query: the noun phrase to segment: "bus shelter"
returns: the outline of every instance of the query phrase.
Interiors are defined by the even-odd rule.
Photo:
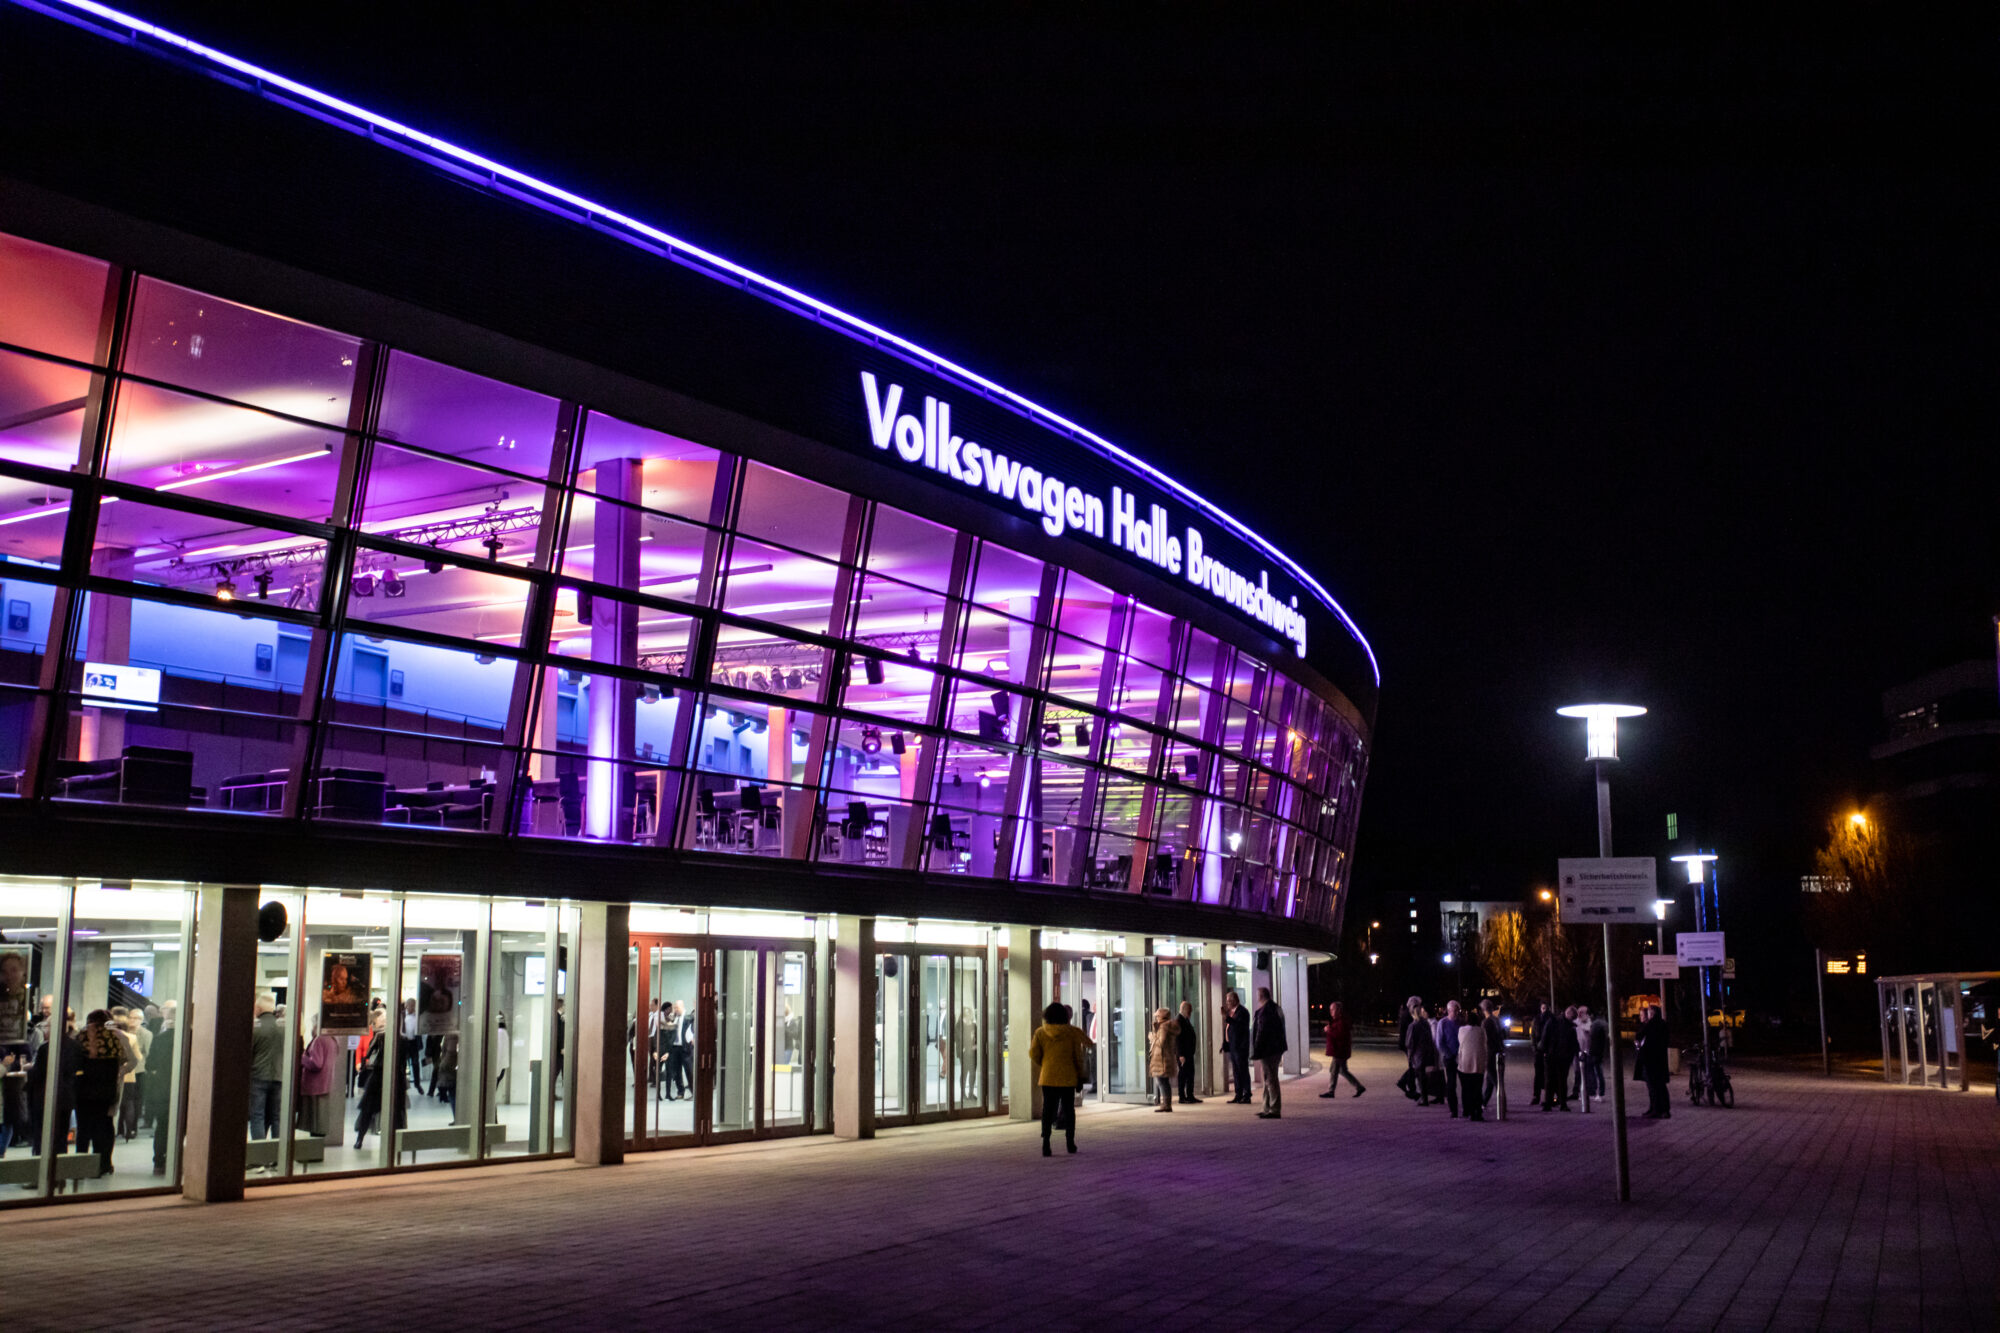
[[[1967,1091],[1970,1083],[1969,1045],[1975,1060],[1983,1052],[1986,1063],[1992,1061],[1996,1028],[2000,1030],[2000,971],[1878,977],[1877,981],[1885,1081]]]

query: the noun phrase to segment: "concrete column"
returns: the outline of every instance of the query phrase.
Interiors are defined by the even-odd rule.
[[[581,908],[578,972],[574,992],[577,1041],[574,1117],[575,1160],[590,1165],[614,1165],[623,1162],[627,1092],[625,1035],[627,1022],[629,950],[629,906],[622,904],[585,903]]]
[[[834,944],[835,993],[834,1024],[833,1133],[843,1139],[872,1139],[875,1129],[876,1040],[874,1027],[877,992],[874,918],[842,915]]]
[[[1041,1021],[1041,1011],[1048,1001],[1042,986],[1043,961],[1039,928],[1011,925],[1008,929],[1008,1030],[1005,1043],[1010,1091],[1009,1118],[1017,1121],[1040,1120],[1040,1091],[1028,1052],[1034,1031]]]
[[[259,890],[253,886],[204,885],[200,888],[193,993],[181,1026],[190,1049],[183,1175],[183,1196],[198,1202],[233,1202],[243,1197],[247,1137],[250,1052],[257,965]]]

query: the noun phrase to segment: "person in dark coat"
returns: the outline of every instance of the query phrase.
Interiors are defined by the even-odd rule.
[[[1544,1101],[1547,1069],[1544,1055],[1546,1034],[1554,1019],[1550,1005],[1544,1001],[1538,1003],[1538,1011],[1531,1021],[1530,1040],[1534,1055],[1532,1102]]]
[[[40,1153],[63,1154],[69,1150],[70,1128],[76,1105],[76,1082],[82,1071],[83,1054],[72,1019],[64,1023],[60,1037],[45,1039],[36,1051],[27,1079],[30,1114],[36,1117],[36,1140]],[[42,1119],[46,1090],[51,1077],[56,1081],[56,1107],[54,1121]]]
[[[144,1084],[145,1111],[153,1126],[153,1174],[165,1175],[172,1116],[172,1086],[177,1054],[178,1033],[176,1002],[169,1000],[161,1008],[161,1020],[148,1056],[149,1076]]]
[[[1483,1084],[1484,1104],[1492,1104],[1499,1090],[1500,1080],[1500,1068],[1506,1037],[1505,1029],[1499,1017],[1499,1006],[1492,998],[1481,1000],[1479,1007],[1487,1039],[1487,1062]]]
[[[1570,1071],[1575,1063],[1578,1043],[1574,1017],[1572,1013],[1568,1015],[1547,1015],[1538,1053],[1544,1091],[1541,1108],[1545,1111],[1556,1109],[1566,1112],[1570,1110]]]
[[[1656,1119],[1670,1118],[1668,1043],[1670,1039],[1669,1029],[1658,1006],[1646,1006],[1637,1034],[1636,1074],[1648,1085],[1649,1107],[1643,1118]]]
[[[117,1137],[114,1122],[126,1074],[137,1065],[137,1052],[114,1032],[109,1012],[100,1008],[87,1014],[86,1025],[77,1042],[79,1054],[74,1085],[74,1095],[78,1153],[96,1153],[101,1177],[112,1173],[112,1150]]]
[[[1178,1007],[1177,1057],[1178,1061],[1177,1080],[1177,1097],[1181,1104],[1199,1104],[1200,1100],[1195,1094],[1196,1073],[1198,1066],[1198,1040],[1192,1016],[1193,1008],[1192,1002],[1183,999]]]
[[[1259,987],[1258,992],[1258,1005],[1253,1021],[1250,1043],[1252,1056],[1257,1060],[1264,1079],[1264,1109],[1257,1113],[1259,1118],[1281,1119],[1280,1060],[1288,1050],[1283,1010],[1275,1003],[1269,987]]]
[[[1411,1029],[1417,1024],[1422,1005],[1420,997],[1414,995],[1408,998],[1399,1016],[1398,1048],[1408,1055],[1410,1051]],[[1396,1084],[1410,1100],[1418,1100],[1420,1095],[1419,1085],[1422,1077],[1419,1066],[1412,1063]]]
[[[1412,1021],[1406,1035],[1408,1070],[1407,1077],[1414,1087],[1413,1097],[1423,1106],[1431,1105],[1429,1072],[1438,1067],[1439,1053],[1427,1013],[1419,1002],[1412,1014]]]
[[[365,1137],[381,1121],[385,1086],[393,1085],[394,1096],[392,1129],[401,1129],[406,1125],[408,1085],[402,1076],[412,1050],[421,1051],[415,1037],[404,1039],[383,1011],[375,1015],[375,1029],[362,1065],[360,1100],[355,1148],[362,1148]],[[396,1052],[392,1057],[389,1046],[397,1042]]]
[[[1250,1089],[1251,1027],[1249,1011],[1241,1004],[1236,992],[1232,989],[1225,991],[1222,1018],[1224,1039],[1222,1049],[1229,1060],[1234,1090],[1230,1104],[1250,1104]]]
[[[1354,1089],[1353,1095],[1357,1097],[1365,1092],[1365,1088],[1347,1068],[1352,1054],[1351,1024],[1345,1014],[1343,1002],[1333,1001],[1329,1009],[1329,1017],[1324,1029],[1326,1053],[1330,1068],[1328,1090],[1319,1095],[1323,1098],[1336,1097],[1339,1080],[1344,1077]]]

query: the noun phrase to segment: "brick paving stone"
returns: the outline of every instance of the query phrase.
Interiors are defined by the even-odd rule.
[[[0,1321],[13,1330],[405,1327],[576,1330],[630,1325],[723,1328],[1194,1326],[1227,1321],[1265,1328],[1531,1330],[2000,1329],[2000,1114],[1991,1100],[1744,1065],[1734,1111],[1678,1107],[1670,1122],[1631,1122],[1633,1203],[1611,1200],[1610,1116],[1517,1111],[1508,1123],[1467,1124],[1394,1096],[1395,1054],[1363,1048],[1354,1065],[1375,1096],[1317,1100],[1302,1081],[1277,1124],[1215,1101],[1165,1117],[1123,1108],[1085,1115],[1079,1156],[1041,1160],[1032,1127],[989,1121],[889,1133],[866,1145],[821,1139],[648,1155],[604,1171],[550,1163],[259,1189],[242,1205],[204,1208],[163,1198],[0,1213]]]

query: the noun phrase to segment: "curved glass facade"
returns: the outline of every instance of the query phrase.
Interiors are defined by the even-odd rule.
[[[446,830],[471,838],[568,839],[1160,895],[1332,927],[1346,875],[1366,760],[1358,713],[1257,656],[1124,589],[854,492],[597,409],[28,241],[0,236],[0,787],[19,798],[207,808],[247,817]]]

